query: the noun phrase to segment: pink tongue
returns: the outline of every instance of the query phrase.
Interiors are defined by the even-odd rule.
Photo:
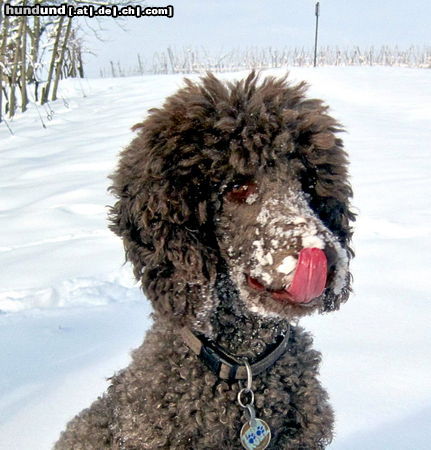
[[[326,285],[327,273],[327,259],[325,254],[321,249],[315,248],[303,248],[299,254],[297,265],[291,285],[287,290],[289,300],[296,303],[306,303],[321,295]]]

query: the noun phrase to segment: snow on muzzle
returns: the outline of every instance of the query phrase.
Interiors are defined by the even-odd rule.
[[[299,304],[303,303],[307,303],[321,295],[325,288],[328,270],[327,258],[324,251],[318,248],[303,248],[298,255],[298,260],[292,281],[289,286],[284,289],[275,291],[273,290],[269,291],[272,297],[276,300]],[[247,276],[248,285],[252,288],[261,291],[266,288],[254,278]]]

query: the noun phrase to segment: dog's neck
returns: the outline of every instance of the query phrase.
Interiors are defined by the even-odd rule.
[[[212,332],[212,339],[229,352],[238,356],[247,357],[251,363],[265,352],[268,346],[274,343],[280,335],[284,334],[288,331],[289,325],[287,320],[269,317],[262,317],[248,310],[239,297],[239,295],[235,288],[231,287],[226,287],[226,282],[223,282],[223,292],[218,288],[219,303],[211,318]]]

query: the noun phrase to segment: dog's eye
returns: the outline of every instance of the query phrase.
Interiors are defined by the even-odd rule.
[[[227,193],[225,197],[227,201],[237,203],[245,203],[249,197],[253,194],[257,192],[257,187],[255,183],[250,182],[245,184],[240,185],[236,185]]]

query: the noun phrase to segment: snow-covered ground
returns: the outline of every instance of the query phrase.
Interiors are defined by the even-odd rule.
[[[67,420],[97,397],[107,386],[106,378],[128,363],[128,352],[139,344],[149,323],[150,310],[132,279],[129,266],[123,264],[122,244],[107,228],[105,206],[113,202],[106,190],[119,151],[132,139],[131,125],[143,118],[148,108],[158,105],[182,84],[181,76],[148,76],[144,77],[63,82],[61,99],[50,106],[54,113],[51,121],[47,117],[48,108],[33,108],[10,123],[15,136],[11,136],[4,124],[0,125],[0,399],[0,450],[48,450]],[[315,334],[315,346],[323,352],[322,380],[330,393],[337,417],[337,436],[330,449],[416,449],[429,449],[431,440],[431,328],[429,324],[431,309],[431,191],[431,78],[428,70],[348,67],[291,70],[292,78],[311,81],[311,95],[327,99],[333,113],[346,127],[345,142],[351,156],[351,170],[358,216],[355,239],[356,259],[353,264],[355,294],[340,312],[306,319],[302,323]],[[224,78],[237,78],[244,74],[224,74]],[[48,128],[41,127],[41,118]]]

